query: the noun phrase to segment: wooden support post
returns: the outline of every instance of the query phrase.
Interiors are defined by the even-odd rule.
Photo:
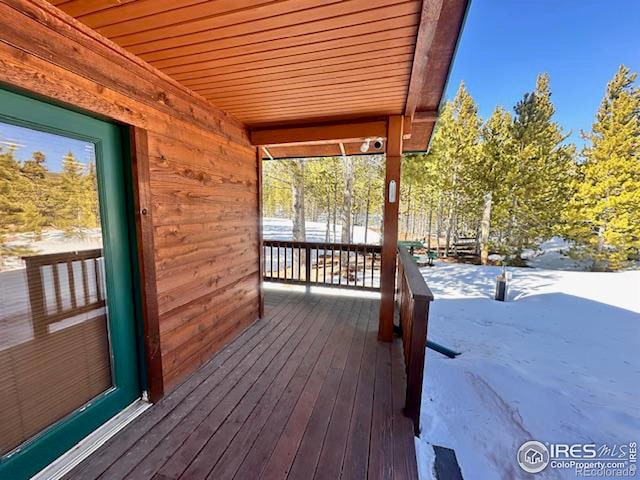
[[[381,300],[378,335],[379,340],[389,342],[393,340],[393,328],[397,242],[398,232],[398,220],[403,131],[403,115],[389,116],[387,131],[384,210],[383,219],[383,241],[381,258],[380,281]],[[390,188],[391,182],[395,182],[394,186]]]
[[[153,222],[152,218],[148,140],[147,131],[138,127],[131,127],[130,134],[134,196],[136,212],[135,217],[140,277],[145,355],[149,399],[154,403],[164,396],[164,380],[159,329],[159,312],[154,251],[155,251]]]
[[[264,291],[263,287],[264,281],[264,257],[263,236],[262,225],[263,209],[262,186],[262,152],[259,146],[256,149],[257,175],[257,217],[258,249],[259,271],[259,276],[258,280],[259,284],[259,318],[264,318]]]

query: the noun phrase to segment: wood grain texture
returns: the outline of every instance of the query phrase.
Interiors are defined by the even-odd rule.
[[[257,318],[259,306],[258,237],[258,177],[255,148],[249,144],[247,128],[234,117],[220,110],[176,81],[43,0],[9,0],[0,3],[0,82],[99,117],[133,126],[133,166],[137,192],[136,212],[145,310],[144,333],[151,399],[157,399],[177,385],[235,337]],[[157,11],[172,9],[171,2],[153,2],[90,0],[85,2],[71,1],[59,4],[80,18],[107,17],[114,8],[127,7],[135,18],[140,6],[154,4]],[[182,1],[183,6],[197,3]]]
[[[153,402],[158,401],[164,394],[164,382],[159,325],[159,319],[154,250],[155,246],[151,205],[151,190],[149,176],[148,138],[145,130],[133,126],[130,130],[130,139],[134,192],[136,231],[138,246],[138,257],[140,277],[140,285],[145,355],[149,399]]]
[[[223,0],[213,2],[202,0],[72,0],[64,2],[50,0],[53,4],[95,31],[86,28],[84,33],[94,39],[99,34],[115,42],[108,45],[131,58],[135,55],[225,111],[230,112],[252,128],[289,121],[305,124],[312,122],[343,120],[351,116],[402,114],[411,117],[415,111],[437,111],[460,33],[468,0]],[[434,125],[417,124],[407,134],[406,151],[425,151]],[[69,23],[70,19],[50,9],[47,13]],[[170,96],[165,99],[175,106],[182,101],[181,97]],[[151,96],[150,101],[165,100],[162,96]],[[7,0],[15,6],[26,0]],[[310,148],[313,155],[323,147]]]
[[[403,124],[404,118],[400,116],[389,117],[386,150],[385,185],[385,192],[383,218],[383,239],[380,276],[381,294],[381,301],[378,338],[383,341],[390,342],[393,337],[393,329],[396,263],[397,240],[398,234],[398,224],[401,160],[403,148]],[[396,182],[396,198],[394,202],[389,202],[389,186],[391,181]]]
[[[260,147],[256,147],[256,152],[257,174],[258,177],[257,184],[258,187],[257,192],[258,211],[257,214],[257,227],[258,249],[259,275],[258,279],[259,283],[259,318],[264,318],[264,294],[263,279],[264,269],[263,234],[262,222],[263,214],[263,201],[262,180],[263,176],[262,151]]]
[[[378,300],[374,298],[320,295],[268,290],[266,294],[264,320],[255,323],[172,393],[133,422],[67,475],[67,479],[117,479],[156,480],[183,478],[206,479],[342,479],[418,479],[411,421],[403,416],[404,372],[401,342],[381,343],[376,340]]]
[[[404,110],[423,0],[224,0],[216,1],[180,0],[172,3],[162,0],[153,2],[142,0],[109,5],[108,0],[92,0],[82,7],[76,2],[60,3],[58,7],[126,50],[151,64],[247,124],[257,124],[287,120],[307,120],[343,116],[354,112],[364,117],[372,111],[367,106],[379,99],[386,99],[382,114],[401,114]],[[380,75],[393,75],[392,81],[373,81],[370,73],[363,73],[361,65],[376,67]],[[307,76],[333,67],[334,74],[311,81]],[[321,108],[327,99],[324,94],[336,102],[333,108]],[[361,102],[348,104],[358,93],[364,93]],[[395,71],[383,70],[391,59],[396,65]],[[251,80],[254,87],[246,87]]]

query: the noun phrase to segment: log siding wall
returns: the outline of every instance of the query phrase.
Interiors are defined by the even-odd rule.
[[[138,190],[146,194],[137,200],[150,213],[145,218],[149,235],[138,235],[146,243],[143,249],[153,252],[152,278],[146,275],[145,302],[151,303],[145,311],[154,318],[145,318],[145,343],[160,360],[148,375],[152,382],[162,381],[163,385],[154,385],[156,392],[169,391],[257,318],[259,306],[258,218],[256,150],[249,143],[247,130],[241,122],[214,107],[174,81],[42,0],[3,0],[0,4],[0,84],[41,96],[80,110],[143,130],[144,134],[131,137],[145,139],[146,145],[134,145],[135,154],[148,156],[136,164],[146,170],[137,174]]]

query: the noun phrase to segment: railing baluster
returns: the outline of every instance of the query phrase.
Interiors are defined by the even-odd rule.
[[[304,272],[305,284],[307,285],[307,289],[311,287],[311,249],[307,244],[304,248]]]
[[[363,287],[366,287],[366,262],[367,248],[365,245],[363,248]]]
[[[90,303],[89,292],[88,276],[87,271],[86,262],[87,261],[83,260],[81,262],[82,280],[84,295],[84,303],[85,305]]]
[[[374,279],[375,263],[376,253],[374,250],[372,253],[371,276],[371,282],[372,288],[374,285]]]
[[[73,262],[66,262],[67,267],[68,281],[70,289],[71,299],[72,308],[77,308],[76,292],[74,275],[73,266]]]
[[[58,269],[59,264],[55,263],[51,265],[52,269],[54,284],[54,289],[56,305],[56,309],[58,313],[62,312],[63,307],[62,306],[61,289],[59,276]]]
[[[102,289],[100,271],[98,258],[94,258],[93,260],[94,264],[94,272],[96,284],[96,300],[98,301],[102,300]]]
[[[355,270],[354,277],[355,281],[354,285],[357,286],[358,266],[358,251],[359,247],[355,247]]]
[[[348,245],[345,248],[345,254],[346,268],[345,285],[349,287],[350,267],[350,249]]]
[[[334,255],[335,249],[333,246],[331,249],[331,282],[332,286],[334,282]]]
[[[287,248],[285,245],[284,250],[284,280],[287,280]]]
[[[342,283],[342,247],[340,244],[338,254],[339,259],[338,278],[338,285],[341,285]]]
[[[322,268],[322,284],[326,286],[326,278],[327,258],[326,245],[323,245],[322,248],[323,255],[322,262],[323,267]]]

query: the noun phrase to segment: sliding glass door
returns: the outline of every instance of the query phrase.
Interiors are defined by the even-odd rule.
[[[26,478],[38,471],[137,398],[140,393],[137,359],[134,311],[132,262],[121,129],[116,125],[0,89],[0,406],[0,478]]]

